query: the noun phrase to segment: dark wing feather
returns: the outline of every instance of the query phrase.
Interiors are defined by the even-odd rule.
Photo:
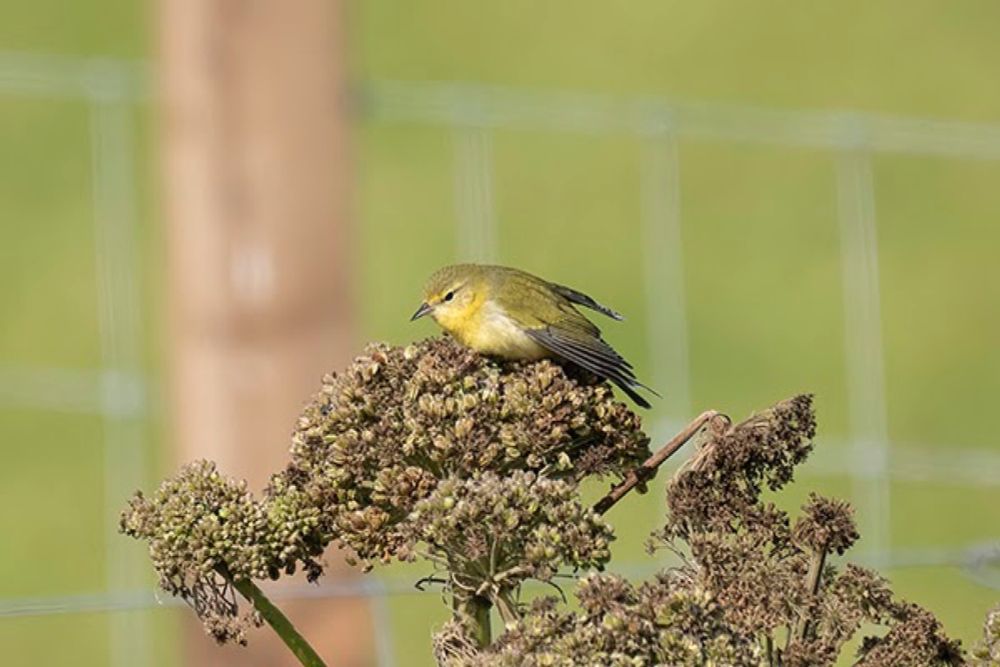
[[[651,404],[634,390],[637,386],[652,391],[636,379],[630,364],[601,339],[597,337],[577,337],[549,326],[540,328],[524,330],[528,335],[539,344],[563,358],[615,384],[637,404],[648,409]]]
[[[601,313],[611,318],[619,321],[623,321],[624,317],[616,311],[601,304],[589,296],[571,288],[561,285],[553,283],[549,283],[549,287],[554,291],[570,301]]]
[[[599,338],[583,341],[552,328],[549,328],[528,332],[536,341],[554,351],[574,360],[574,362],[603,377],[616,378],[634,383],[635,378],[630,364]]]

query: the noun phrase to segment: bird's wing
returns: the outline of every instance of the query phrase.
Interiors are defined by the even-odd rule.
[[[627,381],[632,374],[631,365],[609,346],[601,337],[600,329],[575,309],[568,300],[552,297],[550,284],[540,281],[525,281],[519,290],[504,293],[501,304],[508,316],[540,345],[603,377],[611,379],[617,374],[624,372],[622,379]]]
[[[637,380],[630,364],[603,340],[597,337],[574,335],[574,332],[551,326],[546,326],[541,328],[524,329],[528,336],[547,349],[559,356],[615,384],[640,406],[649,408],[650,404],[635,391],[636,387],[648,388]]]
[[[636,381],[630,364],[601,339],[579,336],[565,330],[551,326],[541,328],[525,329],[526,333],[539,344],[604,378],[617,379],[631,383]]]
[[[631,365],[601,338],[600,329],[580,313],[572,304],[594,305],[602,312],[603,307],[581,293],[548,283],[526,274],[509,277],[519,281],[519,289],[502,292],[498,299],[506,314],[536,343],[558,356],[616,384],[639,405],[649,408],[649,403],[635,391],[635,387],[649,388],[637,381]]]
[[[548,283],[548,286],[555,292],[571,302],[581,305],[601,313],[613,319],[620,321],[624,320],[623,316],[614,310],[599,303],[591,297],[572,288],[554,283]]]

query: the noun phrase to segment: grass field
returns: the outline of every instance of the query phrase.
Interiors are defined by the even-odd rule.
[[[984,0],[949,2],[638,2],[612,12],[569,2],[407,3],[377,0],[349,5],[352,69],[356,79],[465,81],[790,108],[851,109],[1000,123],[999,43],[995,38],[1000,6]],[[819,151],[689,141],[680,144],[684,266],[692,407],[723,409],[736,416],[801,390],[817,393],[822,447],[837,447],[849,430],[834,161]],[[895,457],[904,461],[908,452],[974,448],[1000,453],[990,415],[1000,389],[1000,271],[994,256],[1000,243],[1000,162],[889,156],[874,160],[889,429]],[[100,362],[87,110],[80,104],[0,96],[0,364],[96,369]],[[644,283],[640,226],[640,146],[632,137],[504,130],[492,136],[499,259],[586,290],[628,315],[628,322],[604,327],[608,337],[641,371],[651,366],[647,305],[657,289]],[[0,407],[0,530],[9,537],[0,548],[0,598],[95,592],[103,586],[105,532],[99,418]],[[454,137],[445,128],[362,122],[357,135],[361,338],[401,342],[434,333],[431,324],[406,322],[425,274],[455,257]],[[123,1],[0,3],[0,50],[134,58],[150,57],[148,7]],[[891,485],[891,543],[895,548],[958,548],[999,537],[1000,484],[897,481]],[[0,619],[0,642],[8,664],[101,665],[107,663],[107,617],[100,614]],[[1000,592],[974,583],[956,568],[916,566],[887,571],[899,593],[930,607],[968,644]],[[397,665],[430,665],[429,634],[446,612],[435,594],[393,597],[390,607]],[[150,196],[150,134],[138,157],[151,375],[156,375],[158,220]],[[640,547],[662,511],[662,494],[655,490],[609,515],[619,532],[615,561],[630,569],[653,566]],[[812,489],[850,497],[851,481],[806,465],[801,482],[781,498],[792,507]],[[158,665],[177,665],[176,611],[153,611]],[[648,419],[674,415],[668,368],[665,400]],[[395,567],[386,576],[416,578],[426,572]]]

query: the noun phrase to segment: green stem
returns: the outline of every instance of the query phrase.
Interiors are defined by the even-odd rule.
[[[251,579],[235,579],[224,566],[217,571],[245,598],[252,603],[255,609],[276,633],[304,667],[326,667],[325,663],[279,608],[275,606],[258,586]]]
[[[472,625],[474,638],[481,649],[491,645],[492,637],[490,613],[492,605],[488,599],[475,595],[456,596],[455,603],[456,611],[468,618]]]
[[[765,646],[769,667],[782,667],[782,654],[781,649],[774,646],[774,641],[770,633],[767,633],[765,641]]]

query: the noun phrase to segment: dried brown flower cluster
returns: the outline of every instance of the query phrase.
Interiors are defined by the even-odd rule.
[[[835,553],[842,556],[859,538],[853,519],[853,508],[844,501],[826,498],[810,492],[809,501],[802,509],[803,513],[794,524],[792,535],[794,541],[801,549]]]
[[[827,563],[829,556],[846,552],[858,538],[851,507],[845,502],[811,495],[800,516],[793,524],[788,514],[760,498],[764,485],[775,491],[791,481],[794,467],[804,461],[810,451],[815,425],[810,396],[797,396],[747,420],[710,439],[692,464],[668,486],[669,519],[659,537],[676,548],[681,540],[689,546],[691,557],[681,571],[697,586],[709,591],[724,609],[728,626],[762,638],[769,651],[767,663],[791,666],[833,665],[845,644],[865,622],[889,626],[887,636],[866,638],[860,664],[875,665],[943,665],[962,664],[958,644],[945,637],[933,616],[918,607],[894,600],[887,583],[875,573],[849,564],[842,572]],[[918,654],[927,659],[913,661]]]
[[[621,475],[649,455],[647,438],[641,430],[638,417],[614,399],[609,387],[588,376],[568,374],[561,366],[547,361],[499,364],[444,338],[402,348],[374,344],[342,374],[326,376],[321,390],[304,411],[293,437],[291,465],[278,479],[302,489],[321,508],[327,533],[366,564],[398,557],[409,561],[418,542],[433,543],[427,516],[435,506],[423,503],[424,516],[416,521],[412,513],[421,501],[444,496],[440,484],[493,484],[492,493],[529,493],[543,481],[563,480],[571,496],[577,482],[588,475]],[[491,515],[482,497],[467,496],[466,510],[483,518]],[[506,525],[503,520],[491,529],[501,536],[512,531],[526,533],[527,523]],[[580,565],[591,564],[590,557],[581,559]]]
[[[237,610],[220,570],[237,579],[274,578],[302,566],[313,580],[321,574],[320,554],[333,541],[365,564],[425,556],[444,570],[451,589],[483,596],[514,614],[512,595],[525,578],[549,580],[561,566],[577,569],[599,567],[609,558],[610,527],[578,499],[577,482],[592,474],[620,477],[650,454],[638,417],[615,399],[609,387],[591,376],[566,369],[552,362],[498,363],[442,338],[400,348],[374,343],[341,374],[325,376],[321,390],[306,407],[293,434],[290,465],[271,480],[261,499],[255,499],[242,484],[220,476],[211,463],[195,463],[164,483],[152,499],[137,493],[122,518],[122,532],[147,541],[164,589],[188,599],[220,640],[241,636],[231,621]]]
[[[849,504],[812,495],[794,524],[788,514],[760,498],[765,487],[777,490],[792,480],[793,469],[810,453],[815,426],[810,396],[798,396],[732,427],[713,430],[695,457],[667,486],[669,519],[655,537],[683,556],[683,565],[661,573],[655,580],[635,587],[611,575],[586,578],[577,593],[582,610],[578,613],[559,611],[553,597],[537,603],[486,651],[476,651],[467,639],[463,645],[461,622],[448,625],[435,644],[442,665],[703,665],[816,667],[835,664],[846,642],[868,623],[888,628],[882,635],[865,638],[857,662],[868,667],[956,665],[964,664],[958,643],[945,636],[935,617],[918,606],[895,600],[885,580],[870,570],[851,565],[839,569],[826,562],[829,555],[844,553],[859,538]]]
[[[815,434],[815,423],[810,396],[797,396],[728,429],[714,433],[710,444],[702,448],[689,469],[672,481],[667,490],[669,520],[663,532],[664,539],[689,539],[692,535],[716,533],[729,534],[736,525],[750,524],[765,530],[776,528],[787,518],[772,506],[760,502],[762,486],[777,490],[791,480],[794,467],[805,460],[812,448],[812,439]]]
[[[521,620],[512,626],[485,652],[477,651],[458,621],[451,621],[436,637],[435,647],[438,663],[447,667],[485,667],[489,666],[532,667],[574,667],[580,665],[599,665],[613,667],[656,665],[691,667],[713,664],[734,666],[760,664],[761,649],[753,636],[736,633],[726,626],[722,609],[707,592],[680,585],[667,573],[637,587],[617,576],[595,573],[581,580],[577,592],[580,612],[565,611],[552,596],[536,600]]]
[[[883,637],[865,637],[859,652],[857,667],[898,667],[903,665],[926,666],[966,664],[958,641],[947,638],[941,625],[932,613],[914,604],[896,603],[890,611],[892,621],[888,633]]]
[[[834,665],[847,642],[863,628],[882,626],[881,633],[862,639],[856,664],[863,667],[961,665],[965,657],[930,612],[895,598],[884,578],[860,566],[830,564],[859,538],[849,504],[812,494],[796,520],[761,495],[784,487],[810,452],[816,427],[810,396],[797,396],[734,426],[711,411],[685,431],[684,439],[708,422],[701,448],[667,486],[668,519],[653,541],[680,554],[683,563],[637,585],[614,575],[592,573],[608,563],[613,531],[601,515],[639,481],[646,481],[664,457],[651,457],[638,419],[597,379],[550,362],[498,363],[442,338],[402,348],[373,344],[341,374],[327,376],[300,418],[292,438],[291,460],[258,498],[204,461],[187,466],[149,498],[137,493],[121,517],[122,532],[147,542],[163,588],[189,601],[217,640],[244,642],[246,629],[260,620],[242,612],[234,588],[258,605],[261,595],[251,582],[304,568],[311,580],[321,576],[323,549],[334,542],[365,567],[392,560],[428,560],[452,597],[453,617],[435,637],[435,655],[447,667],[609,665],[707,665],[793,667]],[[578,611],[551,596],[522,605],[519,590],[528,578],[548,582],[561,570],[590,572],[577,585]],[[972,657],[980,667],[1000,667],[1000,613],[987,620],[985,638]],[[589,476],[630,478],[594,508],[581,502],[580,481]],[[489,631],[490,607],[497,608],[507,627],[495,640]],[[275,630],[273,607],[257,607]],[[302,646],[298,634],[288,645]]]

